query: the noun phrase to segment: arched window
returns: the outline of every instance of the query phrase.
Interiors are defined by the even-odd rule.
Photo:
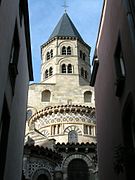
[[[68,64],[68,73],[72,73],[72,65],[70,64]]]
[[[48,78],[48,70],[46,70],[45,73],[45,78]]]
[[[84,70],[85,69],[81,68],[81,76],[85,77],[84,76]]]
[[[62,73],[66,73],[66,65],[64,64],[62,64]]]
[[[64,45],[62,48],[62,55],[66,55],[66,47]]]
[[[53,50],[51,48],[50,55],[51,59],[53,56]]]
[[[82,58],[82,51],[80,49],[80,58]]]
[[[67,55],[71,55],[71,47],[69,45],[67,48]]]
[[[86,58],[86,54],[84,53],[83,53],[83,58],[84,62]]]
[[[92,94],[92,92],[90,91],[86,91],[84,94],[84,102],[91,102]]]
[[[49,75],[50,77],[53,73],[53,68],[51,66],[49,69]]]
[[[44,90],[42,93],[42,99],[41,97],[42,102],[50,102],[51,92],[48,90]]]
[[[77,143],[78,141],[78,135],[76,131],[75,130],[71,130],[68,134],[68,142],[71,143]]]
[[[85,77],[87,80],[87,75],[88,75],[87,71],[85,71]]]
[[[48,51],[46,56],[48,57],[46,57],[48,61],[50,58],[50,53]]]

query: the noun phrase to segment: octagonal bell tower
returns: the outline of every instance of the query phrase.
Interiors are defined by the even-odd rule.
[[[51,84],[53,83],[58,85],[61,86],[61,81],[63,85],[71,83],[73,86],[88,85],[89,85],[91,73],[90,75],[90,60],[89,56],[90,52],[90,47],[85,43],[66,12],[65,12],[56,26],[53,32],[46,43],[41,46],[42,65],[41,66],[41,82],[44,83]]]

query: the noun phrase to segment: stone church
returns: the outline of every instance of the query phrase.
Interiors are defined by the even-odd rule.
[[[47,42],[44,43],[41,47],[41,82],[32,84],[29,87],[28,104],[26,128],[25,138],[24,157],[23,171],[24,179],[35,180],[54,180],[52,179],[61,180],[96,180],[96,171],[97,167],[96,160],[96,124],[95,113],[94,90],[89,84],[91,76],[90,55],[90,45],[86,44],[74,25],[67,13],[65,12],[54,29]]]

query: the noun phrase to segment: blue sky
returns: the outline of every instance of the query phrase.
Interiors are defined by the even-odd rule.
[[[64,8],[61,6],[64,4],[64,0],[29,0],[29,7],[30,29],[31,38],[32,52],[33,70],[34,74],[34,82],[39,82],[40,80],[40,71],[41,57],[41,53],[40,46],[48,40],[48,39],[64,12]],[[92,49],[90,56],[92,61],[92,59],[94,50],[98,31],[100,19],[102,8],[103,0],[67,0],[67,4],[69,7],[67,8],[67,12],[72,21],[82,37],[85,42],[90,45]]]

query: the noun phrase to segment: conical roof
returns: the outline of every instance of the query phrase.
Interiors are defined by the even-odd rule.
[[[59,21],[54,30],[49,38],[49,40],[55,37],[75,37],[81,40],[82,42],[83,40],[81,36],[77,30],[73,23],[66,12],[65,12]]]

